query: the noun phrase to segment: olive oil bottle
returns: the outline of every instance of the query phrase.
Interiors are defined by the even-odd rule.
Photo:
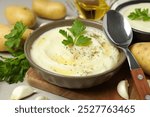
[[[106,0],[74,0],[76,8],[77,8],[79,15],[80,18],[94,20],[96,21],[102,19],[102,18],[109,9],[109,7],[105,1]]]

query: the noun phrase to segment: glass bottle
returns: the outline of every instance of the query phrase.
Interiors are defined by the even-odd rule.
[[[95,21],[98,20],[102,19],[102,18],[109,9],[109,7],[105,1],[106,0],[74,0],[76,8],[77,8],[78,12],[80,18],[84,19],[95,20]]]

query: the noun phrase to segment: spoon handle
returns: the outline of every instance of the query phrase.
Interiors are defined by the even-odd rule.
[[[131,69],[131,74],[134,81],[134,83],[139,94],[139,98],[143,100],[146,99],[150,99],[148,98],[150,94],[150,88],[148,84],[142,69],[140,68],[136,68],[138,69]]]
[[[150,88],[147,81],[143,71],[140,67],[132,54],[128,48],[124,48],[123,50],[124,50],[127,56],[127,57],[129,64],[131,73],[134,83],[136,89],[139,95],[139,98],[143,100],[145,99],[149,99],[150,101]]]

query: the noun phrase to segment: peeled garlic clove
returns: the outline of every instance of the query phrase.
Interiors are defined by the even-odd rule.
[[[39,96],[34,99],[36,100],[48,100],[48,97],[44,96]]]
[[[119,82],[117,86],[117,91],[120,96],[125,99],[129,99],[128,90],[129,84],[127,80],[123,80]]]
[[[32,87],[24,85],[22,85],[17,87],[13,90],[13,91],[10,97],[10,99],[14,100],[18,100],[29,96],[36,92]]]

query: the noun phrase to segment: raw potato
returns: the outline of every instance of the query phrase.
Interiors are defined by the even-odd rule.
[[[24,40],[28,39],[28,38],[31,34],[33,31],[34,30],[32,30],[28,28],[28,30],[27,28],[22,37]]]
[[[61,19],[65,17],[66,15],[66,7],[60,2],[55,2],[47,0],[33,0],[32,6],[33,10],[37,15],[38,16],[44,18],[56,20],[54,19]]]
[[[26,7],[22,6],[8,6],[5,11],[5,13],[6,17],[10,24],[14,24],[18,21],[22,21],[26,26],[31,27],[35,25],[36,21],[36,16],[33,11]]]
[[[150,75],[150,42],[140,42],[142,43],[137,43],[131,46],[130,49],[133,54],[135,57],[137,61],[142,68],[145,73],[149,75]]]
[[[12,26],[4,25],[5,24],[0,24],[0,51],[7,51],[6,47],[5,46],[5,42],[7,40],[3,37],[7,34],[9,34],[12,28]],[[24,40],[28,38],[33,31],[34,30],[29,29],[26,29],[26,30],[23,35],[23,38]]]
[[[4,37],[4,36],[10,32],[10,28],[7,26],[6,25],[0,24],[0,51],[6,51],[6,48],[4,44],[6,40]]]

